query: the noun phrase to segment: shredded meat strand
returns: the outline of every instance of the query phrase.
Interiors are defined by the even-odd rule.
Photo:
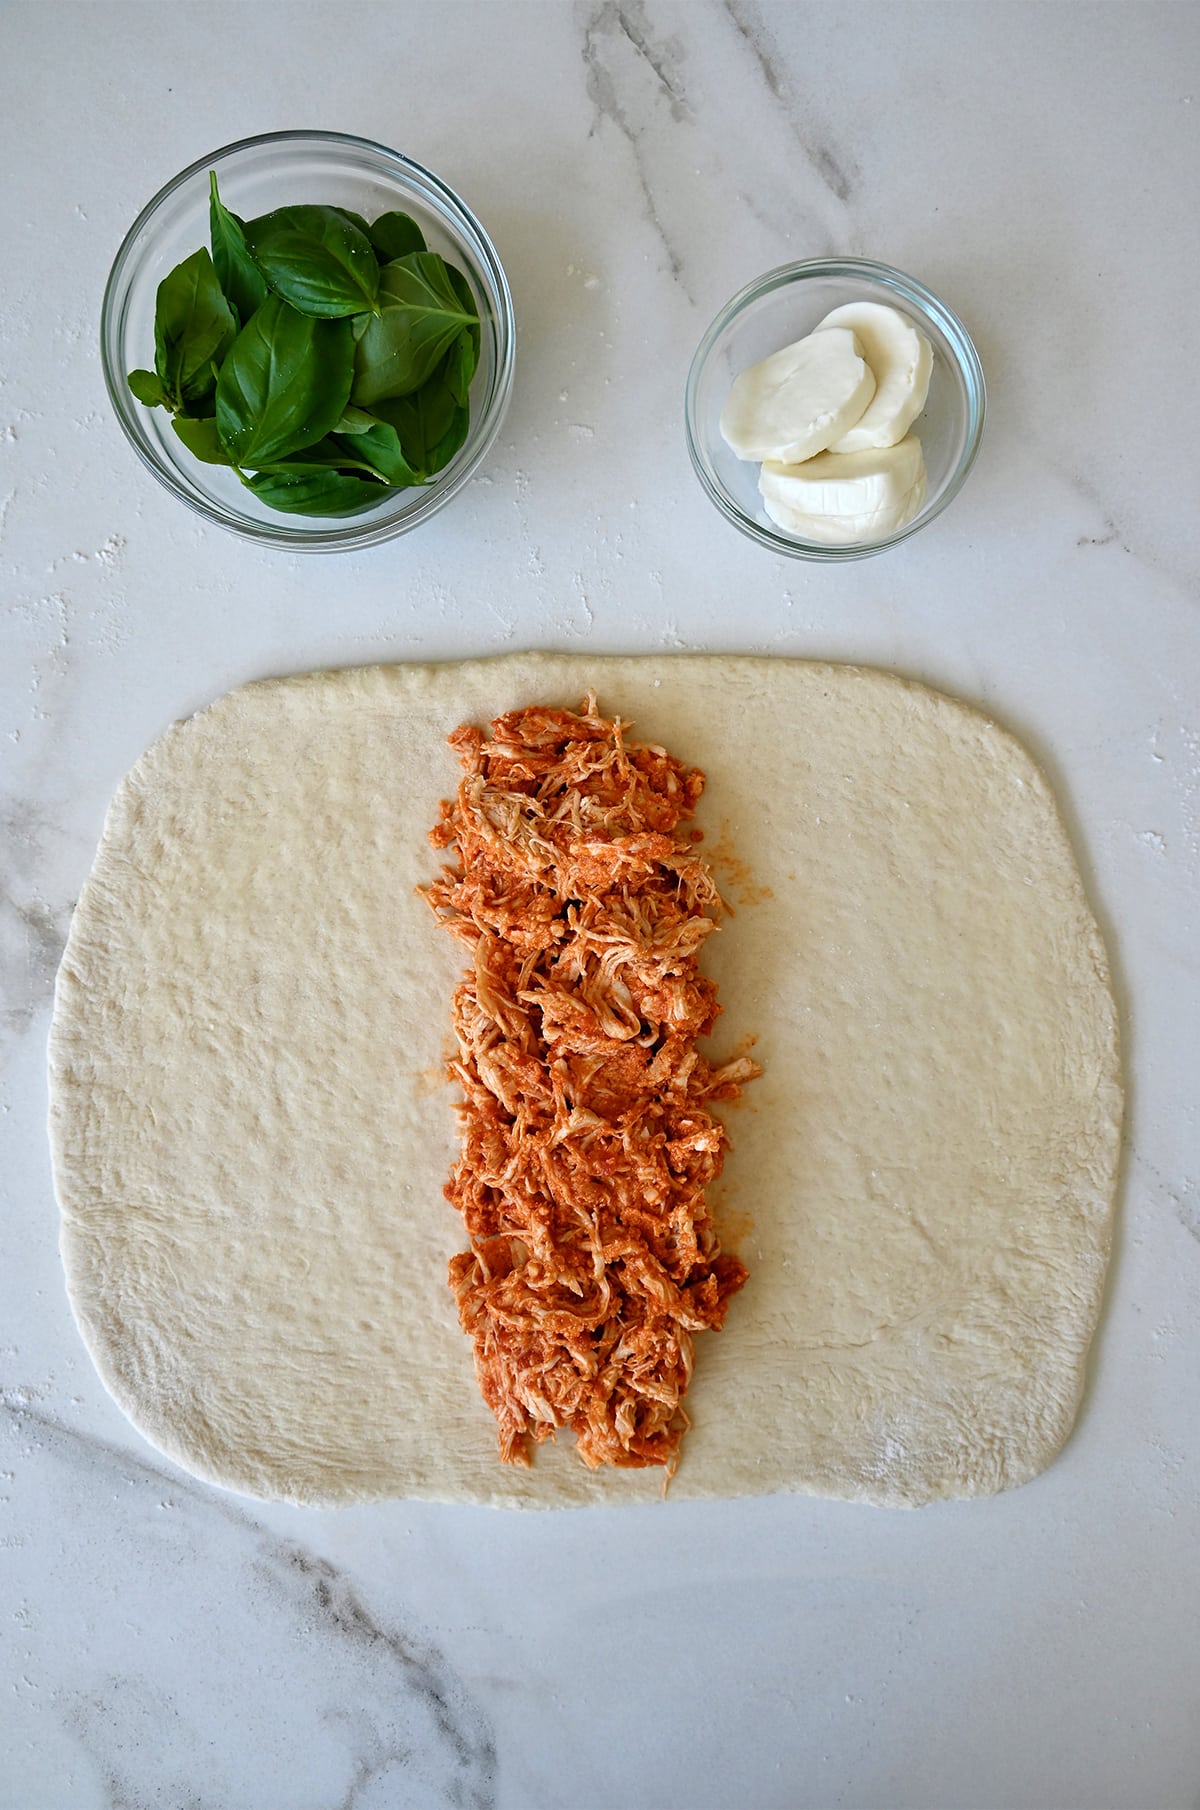
[[[533,1444],[569,1427],[586,1466],[675,1466],[688,1420],[682,1401],[692,1375],[694,1334],[722,1327],[730,1298],[747,1280],[742,1262],[721,1252],[704,1196],[725,1161],[726,1134],[707,1104],[733,1098],[760,1069],[745,1056],[713,1069],[695,1047],[719,1015],[715,984],[699,972],[697,957],[720,912],[720,897],[688,824],[705,780],[656,746],[626,745],[627,723],[602,717],[590,692],[578,712],[532,706],[497,718],[490,736],[464,725],[449,738],[466,772],[453,802],[444,802],[430,841],[458,858],[426,892],[430,905],[470,958],[452,1005],[457,1052],[449,1071],[461,1087],[461,1153],[444,1192],[463,1218],[471,1249],[452,1258],[449,1277],[484,1399],[497,1418],[501,1459],[528,1466]]]

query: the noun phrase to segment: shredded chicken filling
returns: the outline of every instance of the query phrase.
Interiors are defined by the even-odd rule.
[[[705,1199],[724,1162],[726,1133],[708,1103],[732,1099],[760,1069],[744,1056],[713,1069],[696,1047],[719,1014],[715,984],[699,972],[698,955],[720,912],[719,894],[689,824],[705,779],[656,746],[626,745],[627,724],[602,717],[590,693],[578,713],[534,706],[496,719],[489,737],[466,725],[449,738],[466,772],[453,802],[445,802],[430,841],[458,858],[426,892],[443,925],[466,946],[470,961],[452,1002],[457,1051],[449,1070],[461,1087],[461,1153],[444,1192],[462,1216],[471,1247],[451,1260],[450,1279],[484,1399],[498,1422],[500,1458],[528,1466],[534,1443],[570,1428],[585,1465],[675,1466],[688,1420],[682,1401],[693,1373],[693,1335],[722,1327],[730,1298],[747,1280],[741,1261],[721,1251]]]

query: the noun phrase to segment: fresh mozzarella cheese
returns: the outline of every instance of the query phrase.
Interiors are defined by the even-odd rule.
[[[920,441],[912,434],[896,445],[854,453],[823,452],[801,463],[763,462],[758,485],[768,517],[787,532],[825,544],[843,544],[878,539],[901,528],[919,512],[926,494],[926,474]]]
[[[797,538],[823,545],[852,545],[882,538],[882,531],[862,516],[810,516],[764,499],[764,510],[776,526]],[[910,494],[899,514],[895,527],[902,527],[915,518],[925,501],[926,486],[923,478]]]
[[[796,463],[807,460],[841,438],[867,409],[875,392],[875,380],[853,330],[832,325],[788,346],[742,372],[733,383],[720,420],[721,433],[735,454],[744,459]]]
[[[872,302],[854,302],[832,310],[815,331],[852,330],[876,381],[875,394],[861,416],[842,436],[827,443],[831,451],[849,453],[900,443],[925,405],[932,369],[932,350],[929,340],[909,320],[889,305]]]

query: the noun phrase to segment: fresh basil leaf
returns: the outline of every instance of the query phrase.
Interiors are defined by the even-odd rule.
[[[284,461],[271,461],[269,469],[279,472],[286,466],[288,470],[306,471],[312,469],[353,472],[360,471],[373,477],[378,476],[374,465],[357,457],[348,449],[349,443],[338,436],[326,436],[313,445],[289,454]]]
[[[245,231],[249,248],[272,288],[302,314],[330,319],[349,316],[374,307],[380,279],[379,264],[367,235],[342,211],[334,207],[302,205],[282,208],[247,224]]]
[[[376,406],[376,414],[396,430],[406,461],[423,482],[447,465],[465,441],[469,425],[469,410],[456,402],[440,372],[419,390],[407,397],[381,400]]]
[[[478,364],[481,342],[481,333],[477,303],[469,282],[463,273],[455,265],[447,264],[446,269],[450,283],[463,309],[471,318],[471,324],[466,330],[474,354],[474,364]],[[471,374],[475,372],[473,364]]]
[[[378,313],[369,317],[355,347],[355,375],[352,393],[355,404],[372,410],[380,400],[411,394],[430,378],[460,332],[471,326],[474,316],[466,311],[448,275],[448,267],[438,253],[415,253],[385,266],[380,279]]]
[[[362,232],[364,236],[370,238],[370,226],[363,216],[350,210],[338,207],[334,210],[340,214]]]
[[[331,471],[283,464],[262,469],[244,478],[247,487],[270,507],[284,512],[319,516],[345,514],[378,502],[387,495],[387,487],[372,479]]]
[[[325,437],[340,419],[347,404],[353,372],[353,338],[347,321],[317,319],[298,312],[273,295],[252,317],[235,340],[221,368],[216,393],[216,419],[220,437],[237,465],[254,467],[270,464]]]
[[[444,367],[447,384],[457,403],[464,405],[468,404],[470,386],[478,364],[481,344],[481,333],[474,296],[466,277],[455,266],[447,264],[447,273],[451,284],[465,311],[474,316],[472,324],[463,330],[450,349]]]
[[[342,434],[353,434],[367,431],[376,424],[376,418],[366,411],[349,404],[333,431]]]
[[[346,451],[353,459],[379,474],[388,484],[400,488],[412,486],[421,482],[421,478],[405,458],[396,429],[386,422],[376,420],[368,430],[352,434],[341,433],[335,436],[335,444]]]
[[[215,364],[212,369],[213,386],[201,395],[183,402],[174,412],[180,416],[189,419],[212,419],[215,414],[216,401],[215,388],[219,368]]]
[[[137,400],[149,407],[159,406],[170,407],[170,400],[160,378],[155,373],[139,368],[127,374],[127,385]]]
[[[219,197],[216,173],[210,170],[210,230],[213,263],[222,292],[243,325],[266,298],[268,290],[266,281],[250,253],[242,221],[225,208]]]
[[[179,439],[196,458],[206,464],[230,466],[232,461],[219,436],[215,419],[211,417],[198,419],[177,415],[172,418],[172,429]]]
[[[409,438],[426,453],[439,443],[452,426],[458,407],[442,373],[438,373],[408,398],[395,399],[379,405],[377,414],[396,425],[404,444],[407,430]]]
[[[464,406],[468,403],[470,386],[476,367],[477,357],[468,333],[464,331],[456,340],[448,353],[441,370],[446,386],[456,403]]]
[[[325,437],[314,445],[289,455],[285,462],[272,462],[272,469],[279,470],[280,464],[305,469],[316,467],[331,471],[358,472],[380,479],[386,484],[399,488],[413,486],[421,481],[405,459],[394,429],[384,422],[365,417],[371,424],[367,431],[349,434],[339,432]]]
[[[237,333],[237,322],[222,292],[210,254],[203,246],[169,273],[158,286],[155,321],[156,372],[173,404],[196,400],[211,391],[215,382],[215,371]]]
[[[426,251],[427,247],[422,230],[415,220],[403,212],[392,211],[379,216],[368,229],[372,244],[382,265],[413,253]]]

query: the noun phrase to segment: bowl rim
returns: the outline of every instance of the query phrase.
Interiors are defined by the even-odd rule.
[[[487,231],[468,204],[434,172],[398,150],[363,136],[322,129],[290,128],[242,137],[199,157],[163,184],[144,206],[122,238],[107,277],[100,309],[100,352],[105,388],[121,429],[138,458],[168,492],[200,518],[259,545],[291,551],[331,552],[357,549],[393,539],[427,521],[466,484],[495,442],[511,397],[516,357],[516,321],[511,289],[499,255]],[[397,174],[428,190],[453,224],[476,242],[469,249],[474,260],[483,266],[485,285],[494,291],[497,353],[495,378],[488,408],[472,425],[464,457],[425,488],[426,501],[402,518],[375,514],[351,517],[335,528],[302,527],[303,518],[280,518],[280,523],[235,519],[221,508],[194,497],[175,477],[171,469],[152,454],[133,431],[123,369],[116,372],[108,345],[118,290],[132,260],[136,241],[152,222],[157,211],[174,193],[221,161],[259,147],[290,143],[323,144],[368,152],[397,166]]]
[[[981,361],[969,333],[957,314],[924,284],[896,268],[875,260],[853,257],[828,257],[795,261],[776,267],[745,284],[719,311],[700,340],[690,365],[685,390],[685,435],[693,469],[709,499],[734,526],[758,544],[784,556],[820,562],[834,562],[871,557],[903,542],[937,518],[959,492],[978,455],[986,412],[986,387]],[[717,480],[702,450],[697,425],[697,397],[700,380],[717,341],[732,322],[748,305],[775,291],[817,276],[863,280],[877,284],[912,303],[918,312],[933,320],[953,349],[967,395],[967,432],[962,454],[936,502],[893,534],[874,541],[835,546],[783,535],[746,514]]]

